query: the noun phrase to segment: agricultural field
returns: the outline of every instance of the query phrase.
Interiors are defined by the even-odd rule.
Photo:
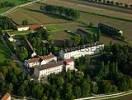
[[[99,8],[89,6],[72,2],[69,2],[65,0],[49,0],[46,2],[42,1],[41,3],[35,3],[31,5],[23,7],[24,8],[19,8],[6,16],[11,17],[16,23],[21,24],[23,20],[28,20],[29,25],[30,24],[36,24],[34,23],[41,24],[42,24],[48,27],[48,29],[50,32],[51,33],[50,36],[51,39],[66,39],[70,36],[63,30],[67,29],[75,31],[78,27],[83,27],[84,24],[89,24],[91,21],[96,27],[97,25],[97,24],[101,22],[115,27],[120,29],[124,31],[124,35],[126,39],[128,42],[132,42],[132,28],[131,30],[132,22],[132,14],[125,13],[109,10],[107,10]],[[73,22],[51,15],[45,14],[40,11],[40,6],[42,6],[46,4],[52,4],[59,5],[72,8],[74,7],[74,8],[78,9],[81,13],[80,19],[77,20],[79,21]],[[106,36],[102,36],[101,38],[101,42],[108,43],[111,41],[115,42],[119,42],[121,41],[114,40],[111,38]]]
[[[30,5],[23,8],[19,8],[17,9],[13,12],[7,15],[9,17],[13,19],[16,23],[21,24],[23,20],[28,20],[29,24],[36,24],[34,23],[41,24],[51,24],[64,23],[68,22],[68,21],[61,19],[58,18],[54,16],[50,16],[42,13],[41,11],[40,13],[40,6],[44,5],[45,4],[36,3],[31,5]]]

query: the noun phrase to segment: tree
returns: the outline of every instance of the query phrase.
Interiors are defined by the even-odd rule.
[[[15,26],[10,18],[9,18],[5,16],[0,16],[0,25],[1,29],[5,29],[3,30],[10,29],[14,29],[15,27]]]
[[[23,20],[22,23],[22,25],[28,25],[28,20]]]
[[[118,83],[118,86],[119,90],[124,91],[128,90],[132,88],[132,79],[131,78],[127,76],[124,76],[119,79],[117,85]]]
[[[97,34],[97,41],[101,40],[100,39],[101,32],[99,28]]]
[[[128,4],[124,4],[124,7],[127,8],[128,8],[129,5]]]
[[[20,53],[20,58],[22,61],[25,60],[28,57],[28,50],[25,47],[24,48],[22,46],[21,49],[19,53]],[[21,52],[21,53],[20,52]]]
[[[67,82],[65,89],[65,99],[68,100],[72,100],[73,99],[72,90],[72,84],[68,83]]]
[[[47,100],[48,99],[46,95],[43,95],[41,99],[42,100]]]
[[[22,84],[18,89],[18,93],[17,91],[18,95],[23,96],[27,95],[26,94],[26,90],[25,92],[26,89],[24,85]]]
[[[57,81],[56,79],[58,87],[60,87],[64,84],[64,80],[63,77],[62,78],[61,76],[57,77]]]
[[[88,26],[91,27],[93,27],[94,26],[92,22],[90,22]]]
[[[79,98],[81,95],[81,88],[79,86],[75,86],[73,90],[73,92],[76,98]]]
[[[77,20],[80,16],[80,12],[77,10],[76,10],[69,8],[59,6],[47,5],[44,7],[40,7],[40,9],[49,14],[53,14],[58,16],[61,17],[62,17],[69,20]]]
[[[129,5],[132,10],[132,4],[130,5]]]
[[[2,34],[2,28],[0,26],[0,37]]]
[[[98,93],[98,86],[96,82],[92,82],[92,84],[91,91],[96,94]]]
[[[32,93],[32,95],[36,98],[41,98],[43,95],[43,86],[40,84],[33,84]]]
[[[87,80],[83,80],[82,84],[81,85],[82,96],[84,97],[89,96],[90,92],[90,85],[88,81]]]
[[[99,85],[99,89],[100,93],[110,93],[112,90],[112,86],[109,80],[104,80],[100,82]]]
[[[13,89],[13,84],[11,83],[7,84],[6,85],[6,91],[9,91],[7,92],[12,93]]]
[[[2,72],[0,72],[0,80],[3,81],[5,80],[5,78]]]
[[[78,45],[80,43],[81,39],[82,38],[78,35],[74,36],[72,38],[73,42],[74,40],[75,45]]]

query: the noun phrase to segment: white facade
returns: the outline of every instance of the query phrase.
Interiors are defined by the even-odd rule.
[[[11,42],[16,42],[16,41],[13,37],[9,37],[8,40]]]
[[[75,64],[73,60],[69,59],[68,59],[66,60],[65,61],[65,68],[66,72],[69,70],[75,70]]]
[[[121,30],[120,29],[119,33],[122,37],[123,35],[123,31]]]
[[[46,69],[40,70],[37,68],[34,69],[34,74],[38,79],[39,80],[43,77],[47,77],[49,75],[53,73],[55,74],[59,73],[63,71],[63,64],[61,65],[59,65],[55,67]]]
[[[57,61],[57,57],[53,55],[49,54],[51,55],[44,56],[36,57],[26,60],[25,61],[24,65],[29,68],[33,68],[33,67],[46,64],[52,61]],[[40,62],[40,60],[41,60],[41,61]]]
[[[66,71],[71,70],[75,70],[74,63],[74,61],[70,59],[67,60],[59,62],[54,62],[38,67],[40,68],[36,67],[34,70],[34,76],[38,78],[39,81],[42,77],[47,77],[49,75],[53,73],[56,74],[62,72],[64,69]]]
[[[97,45],[89,47],[83,48],[81,49],[68,52],[60,51],[60,57],[63,59],[68,59],[72,58],[76,59],[82,56],[88,55],[92,55],[98,53],[99,53],[100,50],[104,48],[104,44],[99,44],[101,45]]]
[[[28,31],[30,29],[29,26],[24,26],[20,27],[17,27],[17,31]]]

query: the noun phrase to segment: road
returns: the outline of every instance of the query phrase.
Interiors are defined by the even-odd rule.
[[[101,100],[112,99],[124,96],[131,94],[132,94],[132,90],[130,90],[128,91],[122,92],[113,94],[105,95],[104,94],[100,95],[96,95],[91,97],[80,98],[74,99],[77,100]]]
[[[17,8],[22,7],[33,4],[34,3],[41,1],[42,0],[34,0],[30,2],[29,2],[19,5],[16,6],[10,9],[5,12],[0,14],[0,15],[5,16],[7,14],[12,12],[16,10]]]

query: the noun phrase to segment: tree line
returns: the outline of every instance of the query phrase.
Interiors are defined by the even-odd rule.
[[[77,20],[80,16],[80,12],[77,10],[73,9],[60,6],[48,5],[44,6],[41,6],[40,9],[46,13],[56,15],[60,17],[63,17],[70,20]]]
[[[7,1],[2,0],[1,2],[0,0],[0,8],[11,7],[15,6],[15,3]]]
[[[99,29],[101,33],[114,37],[120,39],[124,39],[123,35],[123,31],[111,26],[101,23],[98,24],[98,29]]]
[[[5,8],[5,7],[13,7],[16,6],[17,4],[16,2],[10,1],[9,0],[2,0],[0,1],[0,8]],[[20,0],[21,3],[27,2],[28,0]],[[17,0],[16,1],[17,1]],[[19,1],[19,0],[18,0]]]
[[[97,3],[101,3],[102,4],[116,6],[121,7],[128,8],[132,9],[132,4],[123,3],[112,0],[83,0],[85,1]]]
[[[0,28],[4,30],[11,29],[15,29],[15,25],[11,19],[5,16],[0,16]]]

